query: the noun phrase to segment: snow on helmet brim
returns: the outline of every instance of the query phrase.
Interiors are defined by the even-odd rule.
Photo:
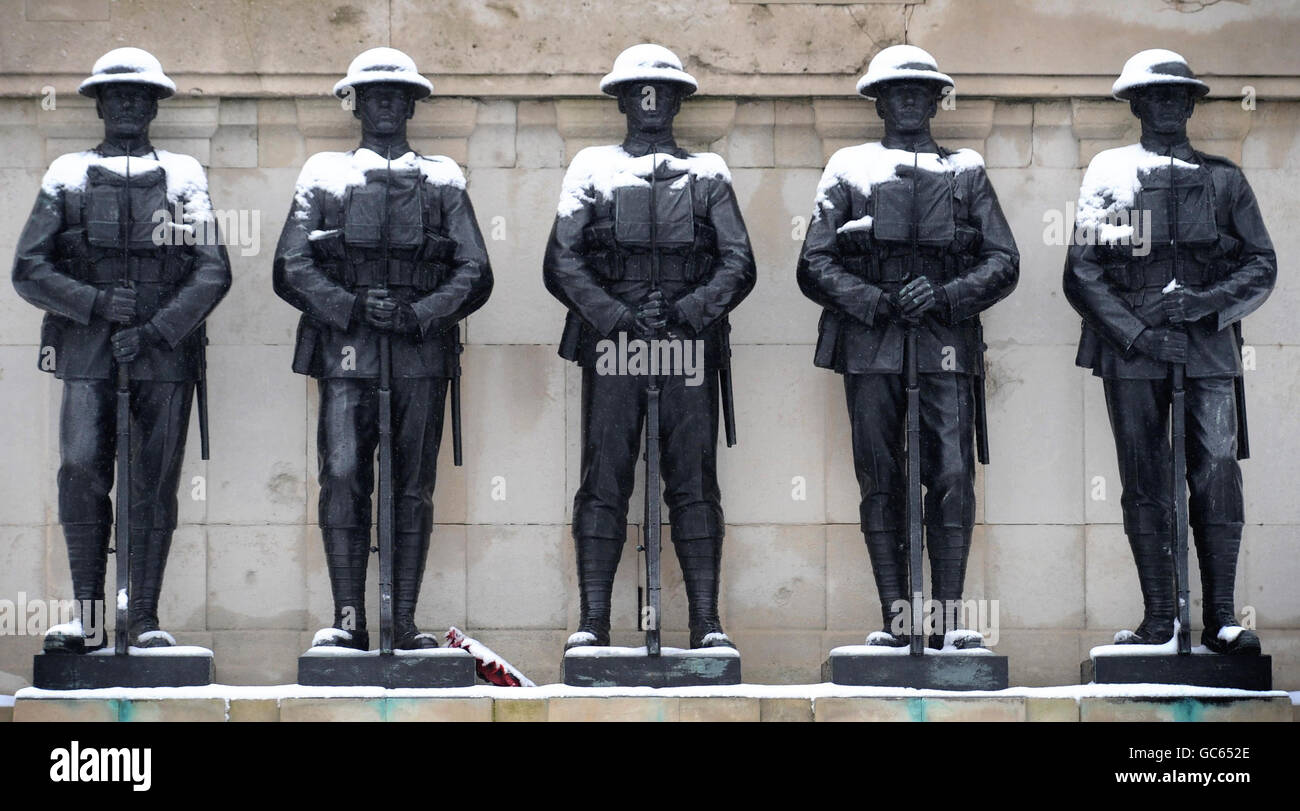
[[[875,78],[868,75],[861,78],[856,86],[858,94],[872,100],[877,98],[880,87],[888,83],[908,80],[915,81],[927,81],[945,87],[955,87],[955,82],[947,75],[934,70],[914,68],[892,70],[889,75],[879,78]]]
[[[665,81],[675,83],[687,88],[687,96],[698,90],[698,84],[694,77],[682,70],[670,67],[653,68],[649,67],[643,67],[633,71],[621,72],[612,72],[603,77],[600,83],[601,91],[612,96],[618,95],[620,86],[626,83],[640,81]]]
[[[365,74],[346,78],[334,84],[333,92],[336,97],[343,98],[346,94],[348,88],[369,84],[384,83],[406,85],[417,100],[425,98],[431,95],[433,91],[432,83],[420,76],[398,71],[367,71]]]
[[[157,98],[166,98],[176,93],[176,84],[163,72],[161,64],[153,55],[142,49],[131,47],[122,47],[110,51],[99,58],[92,68],[92,74],[79,85],[77,93],[90,97],[96,97],[101,86],[109,84],[141,84],[152,88]]]
[[[609,95],[618,95],[620,86],[628,82],[645,81],[661,81],[674,83],[686,87],[686,96],[698,90],[697,80],[683,69],[681,61],[675,53],[663,46],[652,43],[642,43],[625,49],[615,60],[612,70],[601,79],[600,90]]]
[[[915,81],[925,81],[949,87],[956,87],[952,78],[939,71],[937,62],[930,53],[915,45],[900,44],[887,47],[878,52],[870,61],[866,74],[859,79],[856,88],[858,93],[870,99],[877,98],[879,87],[887,82],[908,80]]]
[[[1209,88],[1207,84],[1196,78],[1185,59],[1178,53],[1163,49],[1150,49],[1140,52],[1129,58],[1112,87],[1112,95],[1119,100],[1131,100],[1135,91],[1145,87],[1160,85],[1186,85],[1199,97],[1208,94]]]
[[[433,84],[419,73],[413,60],[401,50],[385,47],[368,49],[353,59],[344,78],[334,85],[333,92],[336,97],[344,98],[348,88],[366,84],[385,83],[406,85],[417,100],[430,96],[433,91]]]

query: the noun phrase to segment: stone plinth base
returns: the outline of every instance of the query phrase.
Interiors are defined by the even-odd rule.
[[[131,648],[129,655],[117,656],[109,648],[86,654],[38,654],[33,659],[33,683],[35,687],[51,690],[69,690],[117,687],[136,688],[159,687],[184,687],[211,684],[214,672],[212,651],[205,648],[181,646],[166,648]]]
[[[1111,655],[1091,657],[1081,664],[1081,683],[1116,684],[1163,684],[1231,688],[1247,690],[1272,690],[1272,661],[1270,656],[1234,656],[1194,653],[1185,655],[1171,654],[1141,655]]]
[[[562,677],[565,684],[580,687],[617,687],[621,686],[672,687],[732,685],[741,683],[741,660],[738,652],[731,648],[712,648],[689,650],[664,647],[659,656],[649,656],[644,648],[602,647],[579,647],[567,651],[562,663]]]
[[[907,648],[890,648],[864,645],[834,648],[822,667],[822,678],[834,684],[963,691],[970,690],[993,691],[1005,689],[1008,685],[1008,658],[988,652],[942,651],[928,649],[925,655],[911,656]]]
[[[370,686],[389,688],[449,688],[474,686],[476,677],[475,659],[460,648],[443,648],[412,651],[397,651],[392,655],[382,655],[377,651],[360,651],[331,647],[311,648],[298,659],[298,683],[302,685],[355,687]]]

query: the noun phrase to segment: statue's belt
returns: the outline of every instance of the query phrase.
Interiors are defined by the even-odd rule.
[[[1162,289],[1176,277],[1181,285],[1197,287],[1213,283],[1217,277],[1215,265],[1202,263],[1190,257],[1178,259],[1176,270],[1174,261],[1169,257],[1150,261],[1136,261],[1108,266],[1106,271],[1109,279],[1119,287],[1130,292],[1153,289]]]
[[[127,274],[122,274],[122,256],[109,256],[90,262],[79,263],[75,273],[77,279],[94,284],[119,284],[124,276],[134,283],[168,285],[176,285],[183,281],[189,269],[188,257],[169,253],[162,257],[130,255],[127,265]]]
[[[387,260],[379,259],[366,259],[335,263],[332,274],[338,281],[349,288],[386,286],[397,287],[410,287],[420,291],[431,291],[437,287],[443,275],[443,263],[419,262],[407,259],[392,258]]]
[[[933,281],[946,282],[955,276],[957,264],[956,257],[950,254],[939,255],[919,253],[914,260],[908,255],[894,255],[882,257],[875,253],[842,256],[842,263],[847,271],[873,284],[883,284],[904,283],[914,276],[925,276]]]

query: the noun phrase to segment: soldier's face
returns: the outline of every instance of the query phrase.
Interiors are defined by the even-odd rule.
[[[926,128],[928,120],[937,114],[939,95],[936,85],[921,81],[896,81],[887,83],[880,87],[876,105],[878,114],[895,129],[902,132],[915,132]]]
[[[620,112],[626,115],[629,123],[634,129],[647,132],[662,132],[669,127],[679,110],[683,94],[681,86],[673,82],[653,81],[634,81],[623,84],[618,95]]]
[[[401,130],[406,120],[410,119],[414,113],[414,99],[405,86],[397,84],[378,83],[359,86],[357,102],[353,114],[361,120],[363,128],[366,132],[382,135],[391,135]]]
[[[1186,85],[1172,84],[1150,86],[1137,91],[1130,103],[1131,111],[1141,120],[1146,128],[1159,133],[1177,133],[1184,128],[1193,111],[1196,97]]]
[[[157,113],[157,100],[152,90],[144,86],[124,83],[105,86],[99,91],[96,106],[98,116],[104,121],[107,137],[115,139],[122,138],[135,139],[146,133],[149,125]]]

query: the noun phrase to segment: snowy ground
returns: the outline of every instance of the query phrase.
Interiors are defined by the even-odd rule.
[[[1262,691],[1152,684],[1091,684],[1037,688],[1015,687],[999,691],[952,691],[850,686],[823,683],[802,685],[774,685],[746,684],[723,686],[664,688],[634,687],[573,687],[561,684],[514,688],[483,685],[463,688],[422,689],[387,689],[379,687],[330,687],[291,685],[258,686],[212,685],[175,688],[109,688],[90,690],[43,690],[31,687],[20,689],[15,697],[21,699],[216,699],[237,700],[303,698],[455,698],[538,699],[570,697],[713,697],[792,698],[870,697],[887,698],[1071,698],[1077,700],[1085,698],[1265,698],[1290,697],[1293,703],[1300,703],[1300,692]]]

